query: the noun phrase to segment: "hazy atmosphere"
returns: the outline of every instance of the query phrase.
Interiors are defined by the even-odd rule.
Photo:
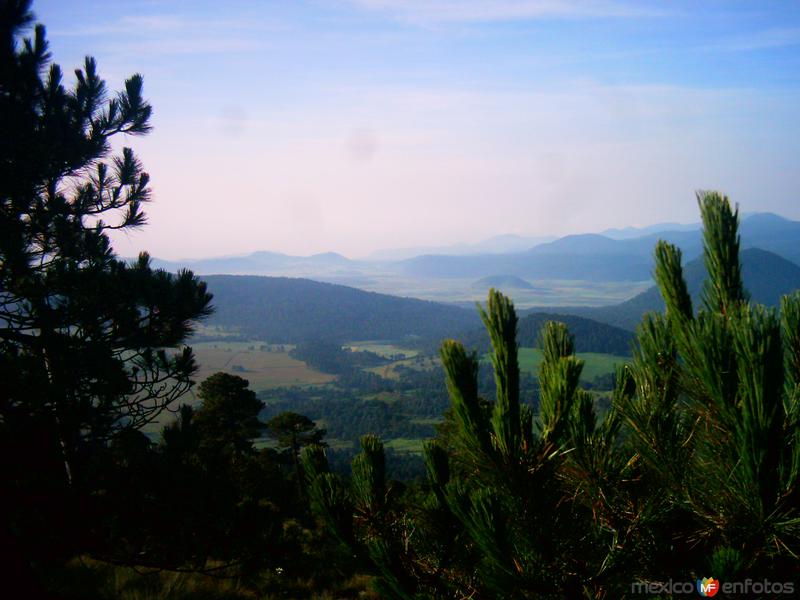
[[[772,211],[797,220],[800,146],[800,9],[795,2],[696,2],[360,0],[186,2],[152,1],[109,2],[42,0],[34,9],[47,28],[53,53],[68,74],[91,51],[112,90],[132,72],[144,74],[144,93],[154,107],[153,134],[115,144],[132,144],[152,177],[154,193],[147,228],[114,237],[116,252],[128,257],[143,249],[165,259],[233,254],[264,250],[304,255],[331,250],[358,258],[383,248],[471,243],[499,234],[555,235],[666,221],[697,222],[696,189],[723,189],[747,211]]]
[[[800,2],[584,0],[125,0],[0,0],[0,516],[0,546],[15,549],[0,561],[0,588],[8,598],[71,600],[630,600],[646,598],[792,598],[800,585]]]

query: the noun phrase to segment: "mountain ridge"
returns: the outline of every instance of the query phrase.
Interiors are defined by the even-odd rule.
[[[741,251],[742,270],[745,288],[750,294],[751,301],[775,307],[779,302],[782,295],[800,289],[800,266],[772,252],[758,248],[747,248]],[[546,310],[585,317],[628,330],[634,330],[646,311],[664,311],[664,303],[656,285],[622,303],[601,307],[550,307]],[[696,310],[700,304],[700,296],[706,273],[702,258],[698,257],[684,265],[684,276]],[[526,312],[545,309],[531,309]]]
[[[600,233],[573,234],[538,244],[524,251],[507,253],[458,255],[424,254],[397,261],[380,262],[352,259],[335,252],[326,252],[305,256],[296,256],[267,251],[260,251],[242,256],[231,256],[192,260],[166,261],[154,257],[152,265],[172,271],[188,267],[199,275],[224,274],[276,276],[297,276],[370,286],[378,277],[391,283],[380,289],[392,293],[391,281],[416,280],[425,285],[424,280],[478,279],[503,275],[524,279],[535,285],[534,279],[601,282],[640,282],[651,280],[653,247],[660,238],[681,247],[685,260],[689,261],[702,254],[702,232],[698,229],[689,229],[688,225],[681,230],[649,232],[639,236],[616,239]],[[741,248],[763,248],[800,265],[800,223],[772,213],[756,213],[741,219]],[[651,228],[641,228],[640,233]]]

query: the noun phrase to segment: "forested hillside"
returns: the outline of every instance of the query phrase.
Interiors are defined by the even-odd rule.
[[[478,327],[480,322],[474,311],[432,302],[367,292],[344,286],[296,278],[221,275],[203,277],[209,290],[213,294],[216,311],[207,323],[238,332],[247,337],[273,343],[294,343],[315,339],[338,341],[377,339],[397,339],[421,337],[447,337]]]
[[[771,252],[757,248],[749,248],[742,251],[741,255],[744,283],[752,301],[769,306],[777,306],[782,295],[790,293],[800,288],[800,266]],[[621,328],[632,331],[641,320],[643,313],[650,311],[663,311],[665,305],[658,288],[654,286],[621,304],[603,307],[559,307],[558,312],[589,318]],[[703,283],[707,276],[706,270],[701,257],[688,262],[684,270],[688,289],[696,309],[699,304]]]
[[[563,322],[575,337],[576,351],[611,354],[623,356],[629,355],[634,338],[633,333],[624,329],[575,315],[534,312],[520,318],[518,323],[517,340],[521,347],[539,347],[539,334],[548,321]],[[491,347],[488,334],[484,328],[479,328],[457,338],[468,348],[475,349],[482,353],[488,352]]]

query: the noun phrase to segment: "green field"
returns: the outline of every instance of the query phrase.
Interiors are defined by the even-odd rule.
[[[630,361],[629,357],[598,353],[578,353],[577,357],[584,361],[584,366],[581,378],[584,381],[591,381],[598,376],[613,372],[616,366],[620,366]],[[519,348],[519,355],[520,371],[536,375],[543,358],[542,351],[537,348]],[[488,354],[483,359],[489,361]]]
[[[419,438],[395,438],[388,440],[384,440],[384,444],[385,448],[394,450],[399,453],[422,453],[425,439]]]
[[[578,353],[577,357],[584,361],[584,366],[581,379],[586,382],[590,382],[599,376],[614,372],[615,368],[630,361],[630,357],[599,353]],[[375,373],[385,378],[394,379],[400,378],[395,367],[402,365],[410,368],[421,369],[432,369],[440,364],[438,358],[425,357],[419,359],[415,358],[396,361],[386,365],[364,369],[367,371]],[[519,352],[520,371],[537,376],[542,359],[542,352],[537,348],[521,347]],[[482,357],[482,361],[488,362],[490,359],[488,353]]]
[[[333,380],[334,376],[320,372],[307,366],[305,362],[289,357],[288,352],[293,346],[268,345],[258,342],[203,342],[192,345],[200,369],[196,377],[196,381],[201,381],[213,374],[220,371],[239,376],[248,380],[252,390],[259,391],[283,386],[324,384]]]

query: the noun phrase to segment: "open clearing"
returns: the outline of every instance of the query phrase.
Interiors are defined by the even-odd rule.
[[[250,387],[254,392],[283,386],[324,384],[332,381],[334,377],[311,368],[302,361],[290,357],[287,352],[292,346],[267,345],[257,342],[205,342],[192,345],[200,369],[195,380],[200,381],[215,373],[220,371],[245,378],[250,382]]]
[[[599,353],[578,353],[577,357],[584,361],[584,365],[581,380],[589,383],[599,376],[614,372],[616,367],[631,361],[630,357]],[[438,358],[426,357],[420,357],[396,361],[389,364],[376,367],[372,367],[365,370],[389,379],[400,379],[395,367],[402,366],[414,369],[429,370],[437,367],[441,364]],[[542,352],[539,348],[520,347],[519,352],[520,371],[537,376],[542,359]],[[485,362],[490,362],[490,354],[485,354],[481,360]]]
[[[609,354],[595,353],[578,353],[577,357],[584,361],[584,368],[581,376],[581,380],[590,382],[598,376],[614,372],[616,366],[620,366],[631,360],[629,357],[618,356]],[[537,348],[520,348],[519,353],[520,371],[536,375],[538,375],[539,367],[543,358],[542,351]],[[488,355],[483,360],[489,360]]]

